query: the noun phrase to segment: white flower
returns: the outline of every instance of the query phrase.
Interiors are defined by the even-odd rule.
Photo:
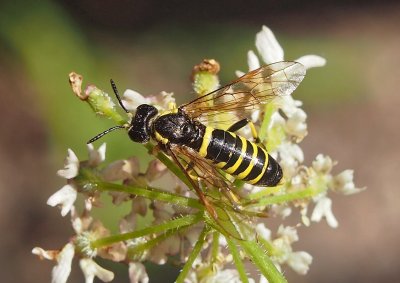
[[[181,248],[181,240],[179,236],[177,235],[172,235],[163,241],[159,244],[153,249],[152,248],[151,253],[149,256],[149,260],[159,265],[164,265],[167,261],[169,256],[178,254]]]
[[[325,156],[322,154],[318,154],[315,159],[312,163],[312,166],[317,173],[326,174],[330,173],[332,169],[335,164],[329,156]]]
[[[45,250],[39,247],[36,247],[32,249],[32,254],[38,255],[40,259],[55,260],[57,256],[59,253],[59,251],[53,250]]]
[[[129,264],[129,273],[130,283],[147,283],[149,282],[149,278],[146,272],[146,270],[143,264],[138,262],[132,262],[130,263]]]
[[[282,217],[282,219],[284,219],[291,215],[292,211],[292,209],[290,206],[283,204],[278,204],[280,205],[274,204],[275,205],[271,205],[270,209],[271,213],[275,213],[273,214]]]
[[[298,234],[296,229],[295,228],[290,226],[286,226],[280,225],[278,229],[277,235],[282,238],[283,238],[290,244],[299,240]]]
[[[85,282],[88,283],[93,283],[94,281],[94,277],[97,277],[104,282],[110,282],[114,277],[114,273],[103,268],[91,259],[85,258],[84,258],[80,260],[80,266],[85,277]]]
[[[57,206],[61,206],[61,215],[63,216],[67,215],[69,211],[71,211],[72,208],[76,200],[77,196],[77,191],[75,187],[72,185],[68,184],[64,186],[58,191],[48,198],[50,199],[47,200],[47,204],[53,207]]]
[[[277,150],[279,154],[280,160],[280,166],[282,167],[285,177],[286,179],[295,175],[297,166],[303,162],[304,160],[304,155],[302,149],[296,144],[294,144],[290,142],[284,141],[279,146]]]
[[[276,250],[276,255],[272,258],[275,265],[279,267],[279,264],[287,263],[292,269],[298,273],[303,275],[307,273],[310,265],[312,261],[312,256],[306,252],[302,251],[294,252],[292,248],[293,243],[299,240],[297,230],[293,227],[280,225],[277,234],[279,237],[273,240],[272,243]]]
[[[175,98],[173,97],[173,93],[164,92],[164,91],[160,92],[159,94],[145,97],[139,93],[133,90],[127,89],[123,95],[122,101],[126,109],[134,112],[139,105],[145,104],[149,104],[154,106],[161,110],[165,109],[169,109],[170,103],[175,104]]]
[[[312,257],[309,253],[302,251],[298,251],[300,252],[292,252],[288,258],[287,261],[288,265],[295,271],[299,274],[304,275],[308,272],[309,268],[309,266],[312,262]]]
[[[261,31],[256,35],[256,47],[259,53],[263,60],[265,64],[270,64],[284,60],[284,52],[271,30],[267,27],[263,26]],[[314,55],[305,55],[293,61],[299,62],[304,65],[306,69],[317,67],[321,67],[326,64],[326,60],[320,56]],[[259,68],[260,66],[258,59],[253,51],[248,51],[248,59],[249,71]]]
[[[320,222],[323,217],[325,217],[327,222],[329,226],[333,228],[337,228],[338,227],[338,223],[331,209],[332,207],[332,200],[326,196],[322,196],[316,201],[316,205],[313,211],[311,216],[311,220],[315,222]]]
[[[102,170],[101,175],[103,179],[103,180],[111,182],[119,180],[122,180],[136,178],[139,174],[140,170],[139,165],[139,161],[137,157],[133,157],[123,160],[119,160],[111,163],[106,167]]]
[[[104,143],[96,150],[95,151],[93,144],[87,144],[87,146],[89,154],[89,158],[88,162],[89,166],[94,167],[95,167],[105,160],[106,147],[106,143]]]
[[[353,194],[358,193],[366,189],[365,187],[361,188],[356,188],[354,184],[353,179],[354,171],[352,170],[345,170],[333,178],[332,182],[333,190],[343,193],[345,195],[349,195]]]
[[[271,230],[266,227],[264,223],[258,223],[255,229],[257,234],[266,240],[270,240],[271,238]]]
[[[129,89],[127,89],[124,93],[123,95],[122,102],[126,109],[130,111],[136,111],[136,108],[140,105],[149,103],[148,99],[144,97],[139,93],[133,90]]]
[[[262,26],[262,30],[256,34],[256,47],[264,62],[268,64],[274,63],[276,62],[283,61],[284,57],[284,53],[283,49],[278,42],[272,31],[266,26]]]
[[[65,283],[67,280],[71,271],[71,268],[72,260],[74,256],[75,248],[73,244],[69,243],[64,246],[64,247],[59,254],[56,259],[58,263],[53,269],[52,272],[52,283]]]
[[[58,170],[57,173],[60,176],[67,179],[71,179],[77,176],[79,172],[79,161],[75,153],[70,149],[68,149],[68,154],[65,161],[64,169]]]

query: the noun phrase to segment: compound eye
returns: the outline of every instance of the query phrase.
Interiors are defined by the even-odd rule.
[[[191,131],[191,126],[189,124],[185,124],[182,128],[182,131],[183,135],[186,135],[190,133]]]

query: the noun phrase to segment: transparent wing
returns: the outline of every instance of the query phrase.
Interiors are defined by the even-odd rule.
[[[279,96],[291,94],[297,87],[304,78],[306,71],[304,66],[297,62],[283,61],[264,66],[248,73],[229,84],[213,92],[209,93],[179,107],[190,117],[208,125],[217,124],[228,122],[232,124],[236,121],[232,119],[240,119],[248,116],[253,111],[257,109],[260,104],[264,104]]]
[[[171,146],[170,151],[177,163],[178,161],[181,168],[185,168],[184,172],[188,178],[192,180],[191,182],[200,199],[206,199],[205,207],[210,217],[207,223],[222,233],[233,237],[240,240],[250,239],[254,238],[254,232],[247,223],[252,219],[233,205],[236,196],[232,190],[235,186],[224,176],[207,160],[198,155],[196,151],[185,147],[177,146]]]

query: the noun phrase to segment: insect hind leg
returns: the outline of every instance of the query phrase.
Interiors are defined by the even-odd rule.
[[[238,131],[239,130],[247,125],[249,126],[255,143],[260,144],[261,142],[258,136],[258,134],[254,124],[250,119],[246,118],[235,123],[228,128],[227,131],[234,132]]]

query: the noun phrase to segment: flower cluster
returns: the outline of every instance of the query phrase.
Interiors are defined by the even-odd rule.
[[[325,219],[332,228],[338,227],[338,223],[332,211],[332,201],[327,194],[333,192],[349,195],[363,190],[354,186],[352,170],[346,170],[336,175],[331,173],[335,162],[328,156],[318,154],[310,166],[304,165],[304,154],[299,144],[307,134],[306,114],[301,107],[302,103],[288,95],[261,106],[252,113],[251,120],[262,129],[259,136],[262,143],[283,168],[285,183],[275,188],[258,187],[247,184],[237,184],[241,199],[240,207],[235,207],[227,200],[225,193],[208,187],[209,196],[213,198],[215,216],[211,217],[203,202],[198,199],[182,170],[166,155],[149,144],[145,145],[156,158],[149,163],[146,172],[139,171],[139,160],[135,157],[104,164],[106,148],[105,143],[96,150],[92,144],[88,144],[89,159],[80,162],[73,151],[69,149],[64,168],[58,171],[58,175],[66,179],[68,183],[49,198],[48,205],[60,207],[62,217],[70,214],[74,234],[61,250],[46,250],[35,247],[32,252],[42,258],[57,261],[52,273],[52,283],[65,283],[70,273],[73,257],[79,258],[80,265],[87,282],[93,282],[95,276],[105,282],[111,281],[115,275],[94,262],[97,257],[128,264],[130,281],[145,283],[150,281],[143,263],[148,261],[161,265],[173,258],[184,266],[176,282],[256,282],[246,274],[244,261],[250,259],[257,267],[262,275],[258,282],[286,282],[280,271],[282,265],[287,265],[300,274],[306,274],[313,257],[305,251],[294,251],[293,244],[299,240],[297,228]],[[111,118],[121,126],[128,123],[114,110],[114,105],[107,94],[91,85],[81,92],[82,76],[71,72],[70,80],[74,93],[82,100],[87,101],[96,113]],[[95,219],[91,213],[94,206],[98,206],[100,197],[105,192],[111,196],[113,205],[130,203],[131,211],[119,221],[119,233],[112,235],[99,219]],[[284,53],[270,29],[264,26],[256,37],[256,49],[266,65],[284,60]],[[173,94],[164,92],[147,98],[132,90],[126,90],[122,99],[124,107],[133,113],[140,104],[151,104],[161,110],[168,109],[175,102]],[[207,59],[203,68],[195,68],[194,89],[200,96],[218,85],[216,61]],[[285,218],[292,213],[292,207],[300,207],[300,221],[296,227],[282,225],[278,228],[275,238],[262,220],[267,210],[269,216]],[[306,69],[325,65],[325,59],[315,55],[307,55],[294,60],[303,64]],[[254,51],[248,51],[248,63],[250,71],[260,67],[260,62]],[[148,226],[142,227],[137,223],[140,217],[146,217]],[[78,195],[82,196],[83,208],[78,213],[77,205]],[[244,127],[239,134],[251,138],[251,132]],[[237,71],[238,77],[244,73]],[[208,184],[200,183],[202,188]]]

